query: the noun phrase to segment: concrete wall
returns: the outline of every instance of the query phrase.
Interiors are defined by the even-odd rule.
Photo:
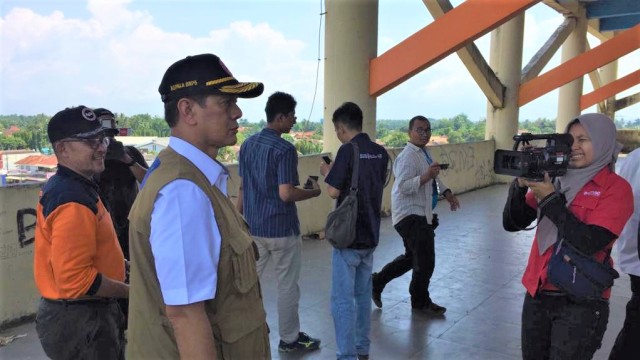
[[[38,295],[33,278],[33,225],[35,221],[34,211],[25,209],[35,209],[40,188],[37,184],[0,188],[0,203],[2,207],[0,211],[0,327],[23,317],[33,315],[37,308]],[[494,140],[474,143],[435,146],[430,148],[436,161],[450,164],[450,168],[441,173],[442,180],[456,193],[460,193],[494,184],[493,162]],[[297,204],[302,234],[310,234],[320,232],[324,226],[327,214],[335,202],[326,195],[324,179],[320,177],[323,195]],[[322,154],[300,156],[298,170],[301,183],[304,183],[308,175],[318,175]],[[229,164],[228,168],[230,172],[228,188],[229,195],[235,200],[239,184],[239,180],[237,164]],[[391,206],[390,193],[394,180],[393,175],[384,191],[383,204],[383,213],[389,215]],[[389,149],[390,158],[394,161],[401,148]],[[23,232],[18,231],[22,224]]]
[[[624,145],[623,152],[630,152],[639,147],[640,147],[640,130],[632,129],[624,129],[620,130],[617,130],[617,141]]]
[[[35,313],[39,297],[33,279],[33,242],[35,223],[35,210],[40,189],[40,185],[19,185],[21,186],[0,187],[0,309],[0,328],[12,321],[18,320],[23,317],[30,316]]]

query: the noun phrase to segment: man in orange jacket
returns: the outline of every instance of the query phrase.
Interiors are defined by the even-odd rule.
[[[104,170],[104,160],[109,142],[114,130],[103,128],[94,112],[89,107],[80,106],[60,111],[52,117],[48,125],[48,136],[58,160],[58,171],[44,186],[37,208],[34,266],[35,282],[42,297],[36,317],[36,329],[46,355],[53,359],[95,359],[99,358],[124,359],[124,322],[122,313],[115,299],[128,297],[129,287],[125,283],[125,262],[110,215],[104,205],[93,177]]]

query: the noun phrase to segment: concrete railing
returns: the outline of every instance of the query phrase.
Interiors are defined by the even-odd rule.
[[[31,316],[36,312],[39,296],[33,280],[33,243],[35,223],[35,210],[40,189],[40,185],[25,185],[21,186],[0,187],[0,257],[0,329],[23,318]],[[493,171],[493,156],[495,144],[492,140],[482,142],[436,146],[430,148],[433,154],[434,159],[442,163],[449,163],[451,168],[441,173],[442,180],[457,194],[493,184],[497,180]],[[326,216],[335,202],[324,193],[325,186],[321,178],[323,194],[319,197],[297,203],[302,234],[311,234],[321,232],[324,226]],[[300,180],[303,184],[308,175],[318,175],[322,154],[300,156],[298,167]],[[237,194],[239,183],[237,164],[229,164],[228,168],[230,172],[228,187],[229,196],[234,199]],[[383,204],[383,213],[390,214],[391,203],[390,194],[394,179],[392,175],[390,180],[384,191]],[[388,149],[391,159],[395,160],[401,148]]]
[[[0,307],[0,328],[7,323],[20,320],[22,318],[31,316],[36,312],[39,296],[34,282],[33,271],[33,246],[35,222],[35,210],[40,189],[40,185],[23,185],[10,187],[0,187]]]

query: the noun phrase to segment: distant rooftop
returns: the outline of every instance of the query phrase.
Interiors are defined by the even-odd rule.
[[[56,168],[58,164],[57,157],[54,155],[31,155],[15,162],[14,165],[20,165],[35,166],[49,168]]]

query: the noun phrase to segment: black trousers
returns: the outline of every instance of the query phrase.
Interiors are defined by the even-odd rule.
[[[434,271],[435,265],[435,255],[434,240],[435,234],[432,225],[427,223],[426,217],[415,215],[411,215],[406,217],[394,226],[397,232],[401,235],[405,249],[405,253],[401,255],[383,267],[381,271],[373,278],[373,290],[381,292],[387,283],[394,279],[403,275],[410,270],[413,270],[409,291],[411,296],[411,303],[413,308],[420,308],[431,303],[430,295],[428,290],[431,277]]]
[[[111,299],[106,299],[102,301],[80,302],[69,302],[41,299],[36,318],[36,330],[45,354],[53,360],[72,359],[90,359],[119,360],[124,359],[125,340],[124,335],[124,319],[117,302]]]
[[[623,327],[617,337],[609,358],[610,360],[637,359],[640,354],[640,277],[629,274],[631,283],[632,296],[626,307],[626,315]]]
[[[609,314],[609,303],[605,300],[597,300],[577,302],[565,295],[555,295],[540,293],[535,298],[526,293],[524,301],[522,315],[522,331],[521,338],[523,360],[544,360],[548,359],[557,360],[586,360],[591,359],[596,351],[600,348],[607,325]]]

